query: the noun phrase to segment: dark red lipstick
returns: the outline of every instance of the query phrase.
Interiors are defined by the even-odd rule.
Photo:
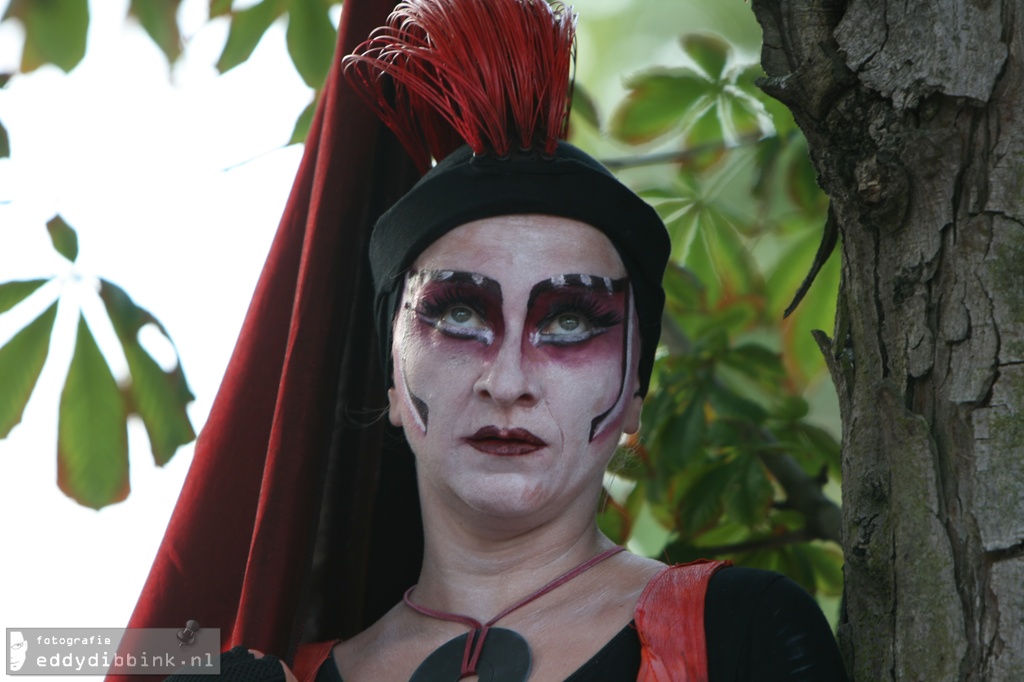
[[[546,442],[523,428],[504,429],[493,426],[487,426],[480,429],[465,440],[475,449],[486,454],[501,456],[518,456],[530,454],[546,446]]]

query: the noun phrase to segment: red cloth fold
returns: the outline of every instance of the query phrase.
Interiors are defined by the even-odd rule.
[[[368,309],[373,296],[365,263],[366,243],[374,219],[416,179],[411,165],[383,127],[348,88],[340,73],[339,60],[385,20],[396,0],[345,0],[334,62],[306,142],[304,156],[277,233],[258,283],[238,341],[207,422],[197,442],[192,466],[128,627],[183,627],[187,619],[221,629],[224,650],[239,643],[287,658],[294,650],[303,630],[304,606],[310,599],[310,574],[331,447],[342,460],[331,467],[347,477],[343,490],[365,490],[349,513],[371,513],[380,460],[379,452],[364,453],[382,441],[379,427],[359,442],[354,453],[340,447],[335,417],[340,398],[343,410],[385,403]],[[364,585],[341,585],[341,590],[358,595]]]
[[[641,682],[706,682],[708,678],[707,647],[704,620],[704,608],[707,586],[715,572],[729,566],[731,562],[699,560],[689,563],[665,568],[650,581],[638,600],[634,614],[634,620],[641,643],[641,668],[637,679]]]

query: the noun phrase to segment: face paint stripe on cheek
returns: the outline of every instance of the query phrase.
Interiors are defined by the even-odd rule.
[[[589,438],[591,443],[623,414],[626,405],[630,397],[627,393],[626,386],[627,380],[633,364],[633,352],[634,315],[632,309],[632,296],[627,283],[625,294],[625,308],[624,315],[627,322],[623,327],[622,357],[620,386],[616,400],[608,410],[594,418],[591,423]]]
[[[394,370],[395,387],[399,394],[401,400],[412,417],[415,424],[422,434],[426,434],[428,421],[429,409],[425,402],[410,391],[403,353],[401,347],[405,344],[409,334],[407,326],[410,322],[409,316],[397,316],[393,335],[394,343],[392,354]],[[408,295],[408,288],[405,294]]]
[[[400,377],[398,387],[403,401],[406,405],[408,410],[413,417],[415,423],[422,433],[426,434],[427,430],[429,411],[428,405],[420,398],[412,393],[409,388],[407,378],[404,367],[399,367],[395,377]]]
[[[426,433],[428,427],[429,417],[429,409],[425,401],[409,391],[409,396],[414,407],[420,416],[422,423],[423,432]]]

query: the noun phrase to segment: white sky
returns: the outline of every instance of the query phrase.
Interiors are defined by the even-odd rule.
[[[137,24],[125,24],[128,0],[92,0],[88,54],[69,76],[50,66],[12,80],[0,94],[0,117],[11,137],[12,157],[0,162],[0,281],[72,274],[71,268],[51,247],[44,223],[58,212],[78,231],[80,254],[74,273],[111,279],[165,324],[177,345],[196,400],[189,412],[197,429],[205,421],[283,207],[301,154],[301,147],[284,148],[296,118],[312,97],[287,58],[282,26],[274,26],[248,63],[221,77],[213,67],[226,38],[226,21],[206,22],[207,0],[184,0],[181,12],[189,48],[171,75],[162,55]],[[56,487],[56,411],[70,355],[77,305],[61,305],[47,366],[20,425],[0,445],[0,505],[4,528],[0,565],[0,627],[121,627],[128,621],[191,459],[191,446],[185,447],[161,470],[153,465],[144,429],[137,422],[130,425],[132,493],[126,501],[97,512],[69,500]],[[87,285],[71,282],[64,287],[68,304],[80,299],[101,346],[109,350],[112,334]],[[16,69],[24,36],[17,25],[0,24],[0,73]],[[38,291],[20,315],[18,309],[0,318],[0,345],[51,301]],[[123,370],[124,358],[110,357],[115,373]]]

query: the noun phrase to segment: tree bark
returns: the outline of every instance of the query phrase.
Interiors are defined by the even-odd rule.
[[[787,105],[804,132],[841,237],[842,279],[834,338],[818,335],[839,394],[843,426],[843,535],[845,554],[845,605],[838,634],[846,663],[854,680],[1024,680],[1024,29],[1023,0],[753,0],[764,34],[764,90]]]

